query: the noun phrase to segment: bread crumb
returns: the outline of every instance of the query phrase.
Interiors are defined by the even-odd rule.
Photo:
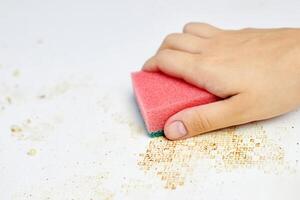
[[[14,77],[19,77],[20,73],[21,72],[17,69],[15,69],[12,74]]]
[[[37,154],[37,150],[32,148],[28,150],[27,153],[28,156],[35,156]]]
[[[16,125],[12,125],[11,128],[11,132],[14,133],[22,132],[22,130],[20,126]]]

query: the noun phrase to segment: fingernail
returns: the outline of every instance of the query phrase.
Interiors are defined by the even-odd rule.
[[[170,124],[170,125],[166,127],[167,129],[167,133],[170,138],[170,136],[175,139],[180,138],[186,135],[187,135],[187,131],[184,125],[181,121],[175,121]]]

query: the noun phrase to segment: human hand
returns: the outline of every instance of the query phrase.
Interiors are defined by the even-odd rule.
[[[183,33],[174,33],[166,37],[157,53],[144,64],[143,71],[161,71],[169,75],[183,79],[192,84],[202,88],[224,99],[213,103],[185,109],[170,117],[165,124],[164,130],[166,137],[172,140],[186,138],[214,130],[235,125],[271,118],[293,110],[300,105],[300,29],[283,28],[279,29],[255,29],[227,30],[220,29],[207,24],[199,23],[188,23],[184,28]]]

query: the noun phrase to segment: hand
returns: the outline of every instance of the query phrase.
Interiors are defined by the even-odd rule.
[[[231,126],[274,117],[290,111],[300,106],[300,29],[283,28],[279,29],[258,29],[226,30],[220,29],[207,24],[197,23],[190,23],[184,26],[183,33],[175,33],[167,36],[156,54],[145,63],[143,70],[150,71],[159,70],[169,75],[180,78],[196,86],[204,88],[208,91],[225,99],[214,103],[185,109],[177,113],[168,119],[164,128],[166,137],[172,140],[186,138],[210,131]]]

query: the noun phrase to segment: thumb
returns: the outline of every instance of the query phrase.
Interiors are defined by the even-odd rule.
[[[247,119],[246,112],[247,108],[245,103],[246,99],[243,94],[238,94],[227,99],[212,103],[208,104],[185,109],[177,113],[169,118],[166,123],[164,129],[165,136],[170,140],[183,139],[207,132],[235,125],[249,122],[249,119]]]

